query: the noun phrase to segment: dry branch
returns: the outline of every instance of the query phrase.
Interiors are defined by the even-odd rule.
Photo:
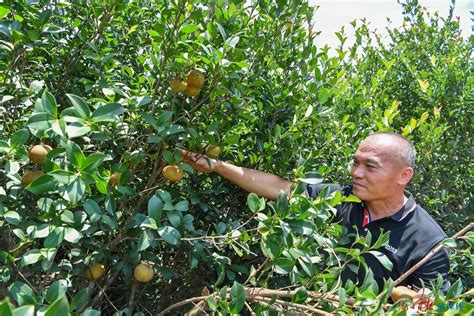
[[[443,241],[441,241],[437,246],[427,253],[427,255],[411,268],[403,274],[394,282],[394,286],[397,286],[399,284],[426,262],[434,255],[438,252],[445,247],[443,243]],[[462,236],[469,231],[474,227],[474,222],[472,222],[458,232],[451,238],[455,239],[458,238]]]

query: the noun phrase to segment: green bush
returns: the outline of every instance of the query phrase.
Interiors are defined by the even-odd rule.
[[[30,315],[43,311],[46,315],[154,313],[190,297],[216,293],[207,300],[207,307],[222,314],[243,312],[248,287],[291,288],[293,303],[318,302],[317,308],[329,312],[376,313],[385,308],[397,315],[401,305],[385,306],[393,284],[377,290],[368,275],[363,285],[342,284],[339,277],[342,267],[354,263],[364,264],[359,252],[375,251],[388,240],[385,234],[377,240],[357,239],[362,251],[351,248],[342,226],[330,224],[333,208],[345,198],[324,193],[314,202],[296,194],[290,204],[284,195],[272,203],[246,193],[216,175],[197,173],[181,160],[180,147],[203,153],[208,145],[221,146],[223,160],[277,174],[289,179],[322,178],[330,182],[349,183],[347,170],[359,141],[375,130],[394,130],[414,140],[418,153],[416,176],[410,189],[450,236],[472,220],[474,183],[472,122],[473,108],[472,42],[460,37],[459,22],[450,14],[446,18],[424,11],[416,0],[401,4],[405,22],[402,28],[389,29],[389,42],[383,42],[361,21],[352,22],[357,42],[346,48],[344,29],[337,33],[342,44],[332,52],[313,43],[317,34],[311,21],[314,10],[306,1],[170,1],[84,0],[67,2],[22,0],[0,3],[0,133],[0,229],[2,236],[0,247],[0,297],[8,297],[0,303],[0,315]],[[472,232],[459,241],[449,240],[452,267],[450,292],[442,293],[435,287],[435,312],[464,312],[472,308],[472,279]],[[186,74],[194,68],[205,74],[205,82],[196,98],[173,92],[168,83],[173,79],[186,80]],[[143,260],[152,265],[156,276],[150,283],[140,284],[133,280],[133,268]],[[41,142],[52,147],[42,166],[28,161],[28,149]],[[162,176],[164,166],[176,164],[186,172],[183,180],[172,184]],[[88,268],[98,263],[105,265],[105,275],[93,281],[86,278]],[[35,168],[45,173],[26,187],[22,182],[22,175]],[[268,313],[268,301],[248,301],[255,313]],[[312,295],[316,293],[337,294],[336,302]],[[191,307],[180,306],[182,313]]]

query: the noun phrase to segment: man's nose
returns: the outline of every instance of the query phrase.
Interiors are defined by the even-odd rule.
[[[351,170],[351,174],[353,178],[362,178],[364,173],[363,168],[362,168],[359,166],[353,166]]]

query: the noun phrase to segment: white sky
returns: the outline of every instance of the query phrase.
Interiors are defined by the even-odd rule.
[[[344,47],[350,46],[353,41],[353,36],[352,27],[349,23],[355,19],[366,18],[369,23],[369,29],[373,31],[376,29],[382,36],[386,35],[385,27],[389,26],[387,19],[388,18],[392,21],[391,28],[400,26],[402,21],[402,6],[395,0],[309,0],[310,4],[319,7],[316,11],[313,19],[314,23],[314,29],[322,33],[316,38],[316,42],[320,47],[326,44],[332,48],[338,47],[339,41],[334,33],[340,30],[341,26],[345,26],[345,34],[349,37]],[[463,38],[468,38],[472,32],[472,24],[470,11],[474,11],[474,0],[458,0],[455,5],[454,16],[460,16],[460,21]],[[420,4],[425,7],[431,12],[438,11],[441,16],[447,16],[451,2],[450,0],[419,0]]]

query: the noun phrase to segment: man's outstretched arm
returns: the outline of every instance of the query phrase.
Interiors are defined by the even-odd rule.
[[[195,169],[204,172],[215,172],[239,186],[246,191],[255,193],[260,196],[273,200],[276,200],[280,192],[283,191],[289,195],[291,190],[292,182],[286,180],[276,175],[242,167],[241,167],[202,155],[181,150],[184,162],[188,163]]]

